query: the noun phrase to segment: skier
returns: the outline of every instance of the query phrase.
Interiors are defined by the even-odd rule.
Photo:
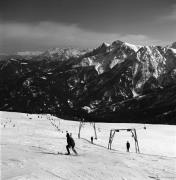
[[[66,135],[67,139],[67,143],[66,148],[68,153],[66,154],[70,155],[70,150],[68,149],[72,148],[73,152],[77,155],[77,153],[75,149],[74,150],[75,144],[74,139],[70,136],[68,132],[67,133]]]
[[[128,140],[126,144],[127,152],[129,152],[130,146],[130,144]]]
[[[91,135],[91,142],[93,145],[93,137]]]

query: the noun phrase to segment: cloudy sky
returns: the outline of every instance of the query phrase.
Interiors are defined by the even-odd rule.
[[[120,40],[142,45],[159,44],[165,45],[176,41],[176,0],[2,0],[0,8],[0,52],[9,53],[28,50],[43,50],[55,47],[66,47],[93,48],[104,42],[110,43],[116,40]]]

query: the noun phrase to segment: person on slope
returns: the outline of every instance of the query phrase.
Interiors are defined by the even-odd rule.
[[[126,146],[127,152],[129,152],[130,146],[129,140],[128,142],[127,140]]]
[[[68,154],[67,152],[68,156],[70,154],[70,150],[68,149],[72,148],[73,152],[77,155],[77,153],[74,147],[75,147],[75,143],[73,138],[70,136],[68,132],[67,133],[66,135],[67,139],[67,143],[66,147]]]

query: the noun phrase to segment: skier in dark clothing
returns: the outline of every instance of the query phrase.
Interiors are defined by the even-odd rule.
[[[74,140],[69,134],[69,133],[66,134],[67,140],[67,144],[66,148],[69,156],[70,152],[69,148],[70,149],[71,147],[73,151],[77,156],[77,153],[75,149],[74,150],[75,144]]]
[[[130,146],[130,144],[128,140],[126,144],[127,152],[129,152]]]
[[[93,145],[93,137],[91,135],[91,142]]]

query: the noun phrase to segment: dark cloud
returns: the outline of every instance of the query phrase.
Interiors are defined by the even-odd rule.
[[[3,41],[1,49],[2,52],[9,51],[9,52],[25,50],[33,50],[41,48],[46,49],[53,47],[64,47],[68,46],[86,48],[92,48],[100,45],[103,41],[111,43],[113,41],[119,39],[123,41],[126,41],[137,44],[154,44],[158,43],[157,40],[150,39],[150,38],[142,34],[125,34],[125,35],[118,33],[99,33],[79,28],[76,24],[68,25],[60,23],[46,22],[42,22],[37,24],[33,25],[25,23],[6,23],[0,24],[1,28],[0,33],[0,37],[1,35]]]
[[[154,43],[158,42],[166,44],[176,38],[175,34],[176,30],[173,21],[175,18],[175,0],[105,0],[29,0],[5,0],[1,2],[0,11],[1,23],[0,25],[3,30],[3,40],[2,49],[6,51],[15,51],[23,48],[34,49],[47,48],[50,46],[64,46],[93,47],[104,41],[110,42],[114,40],[119,39],[134,43],[143,44]]]

